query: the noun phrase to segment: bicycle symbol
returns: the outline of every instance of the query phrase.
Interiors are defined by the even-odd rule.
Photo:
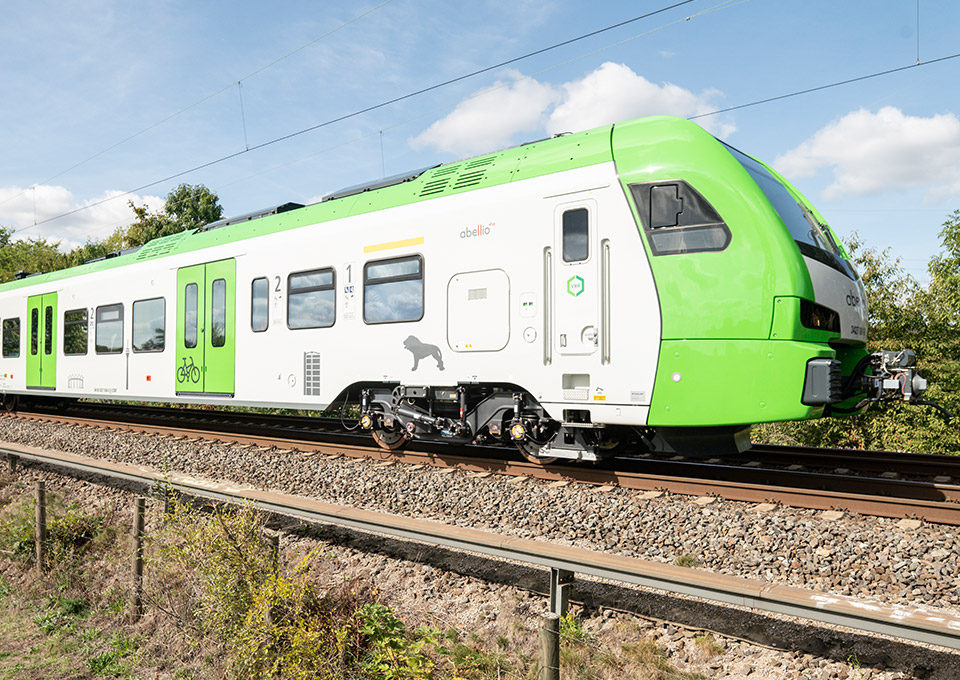
[[[199,382],[200,376],[200,369],[195,365],[192,357],[190,357],[190,361],[187,365],[187,357],[183,357],[183,365],[178,368],[177,373],[177,380],[179,384],[189,380],[194,383]]]

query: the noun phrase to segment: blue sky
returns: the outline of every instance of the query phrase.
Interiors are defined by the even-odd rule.
[[[40,0],[7,6],[0,30],[0,225],[16,228],[20,237],[47,237],[71,245],[106,235],[132,218],[128,200],[156,208],[177,183],[205,184],[216,192],[229,216],[291,201],[307,203],[345,186],[566,131],[657,113],[692,116],[959,53],[959,4],[948,0],[918,0],[903,0],[697,0],[601,34],[259,149],[244,150],[427,87],[667,6],[670,2],[479,0],[468,3],[415,0],[220,2],[89,0],[82,4]],[[924,281],[926,263],[939,249],[938,233],[947,215],[960,206],[960,58],[696,120],[723,140],[776,166],[811,199],[841,236],[857,232],[867,244],[899,255],[908,271]],[[232,154],[238,156],[168,181],[155,182]]]

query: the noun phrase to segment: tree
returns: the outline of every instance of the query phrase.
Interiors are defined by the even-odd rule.
[[[60,242],[51,243],[43,239],[12,240],[15,230],[0,226],[0,282],[12,281],[18,272],[44,273],[79,265],[85,262],[123,249],[142,245],[153,239],[187,230],[195,229],[221,218],[223,211],[217,196],[204,186],[182,184],[168,194],[164,207],[160,212],[150,213],[146,206],[137,207],[130,201],[136,220],[127,228],[120,227],[104,240],[90,240],[66,253],[59,251]]]
[[[222,217],[223,210],[217,195],[202,185],[181,184],[167,195],[164,207],[160,212],[150,213],[145,205],[137,207],[132,201],[128,204],[134,212],[136,219],[126,230],[122,243],[125,248],[140,246],[154,239],[201,227]]]
[[[58,250],[59,243],[49,243],[44,239],[11,240],[15,232],[12,228],[0,227],[0,282],[5,282],[13,280],[18,272],[32,273],[53,271],[65,267],[63,254]]]

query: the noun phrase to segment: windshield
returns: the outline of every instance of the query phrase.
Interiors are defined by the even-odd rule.
[[[857,278],[852,268],[843,256],[827,226],[819,222],[809,209],[797,201],[789,191],[761,163],[731,147],[726,147],[741,164],[768,199],[795,240],[803,254],[839,270],[853,279]]]

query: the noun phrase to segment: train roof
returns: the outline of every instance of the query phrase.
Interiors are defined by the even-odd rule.
[[[686,138],[694,129],[706,139],[714,139],[694,123],[681,118],[658,116],[609,125],[573,134],[563,134],[480,156],[430,167],[346,188],[327,195],[318,203],[304,206],[293,203],[215,222],[195,230],[186,231],[152,240],[140,247],[70,268],[48,273],[32,275],[0,285],[0,291],[58,281],[75,276],[203,249],[228,243],[390,208],[458,194],[507,183],[597,164],[613,160],[613,130],[627,128],[652,142],[649,136],[683,132]]]

